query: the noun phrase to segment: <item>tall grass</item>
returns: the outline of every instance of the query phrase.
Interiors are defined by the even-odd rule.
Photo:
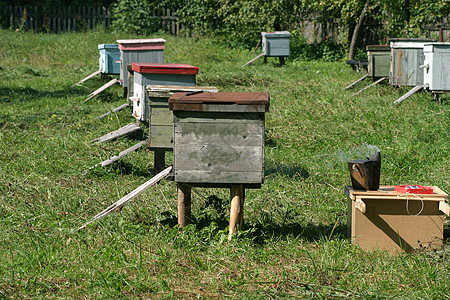
[[[98,77],[79,87],[70,87],[76,81],[98,69],[98,44],[135,37],[116,35],[100,31],[59,35],[15,33],[2,30],[0,34],[0,263],[0,298],[198,298],[202,299],[219,298],[406,298],[442,299],[450,297],[450,264],[447,219],[444,249],[433,252],[427,251],[391,256],[382,251],[363,251],[346,239],[346,199],[342,190],[350,181],[345,161],[366,155],[369,144],[378,145],[382,154],[381,183],[385,185],[406,184],[437,185],[449,193],[450,121],[448,95],[441,106],[431,101],[431,94],[419,93],[395,107],[392,102],[407,90],[380,85],[355,98],[342,88],[360,76],[342,62],[288,61],[284,67],[278,67],[275,58],[263,65],[262,59],[244,68],[239,67],[256,55],[241,49],[231,49],[207,39],[192,39],[155,35],[166,39],[165,62],[188,63],[199,67],[198,84],[217,86],[220,91],[269,91],[271,96],[270,111],[266,116],[266,159],[265,182],[261,189],[246,191],[245,227],[232,242],[226,241],[230,191],[222,189],[193,189],[193,223],[181,231],[176,225],[176,189],[173,182],[165,181],[141,195],[119,212],[78,232],[72,231],[104,208],[127,194],[152,176],[153,154],[146,150],[133,153],[104,170],[96,169],[86,175],[81,175],[86,168],[136,143],[132,137],[92,146],[90,140],[132,122],[130,111],[122,111],[102,120],[96,120],[97,116],[123,103],[120,86],[113,87],[104,95],[82,105],[85,96],[108,80]]]

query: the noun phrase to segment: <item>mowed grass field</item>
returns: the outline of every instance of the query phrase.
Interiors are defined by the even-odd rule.
[[[351,183],[346,161],[367,155],[372,145],[378,146],[382,156],[381,185],[412,184],[435,185],[450,193],[450,96],[444,96],[442,106],[432,101],[429,93],[417,93],[397,106],[392,103],[409,89],[379,85],[353,98],[353,91],[344,91],[344,87],[364,74],[352,71],[344,62],[295,61],[290,59],[280,68],[276,58],[269,58],[266,65],[261,58],[244,68],[240,67],[258,54],[242,49],[231,49],[210,39],[193,39],[154,34],[166,39],[165,62],[191,64],[199,67],[198,84],[215,86],[221,91],[251,92],[262,91],[270,93],[270,110],[266,115],[265,179],[261,189],[247,190],[244,212],[245,226],[232,241],[228,241],[229,190],[193,188],[192,204],[193,224],[181,230],[177,226],[177,196],[175,182],[164,181],[140,195],[120,211],[80,231],[75,230],[92,217],[133,190],[153,176],[153,153],[146,149],[133,153],[104,169],[94,169],[83,175],[88,167],[112,156],[136,143],[142,137],[132,136],[101,144],[92,145],[91,140],[134,121],[128,108],[101,120],[95,118],[124,102],[119,84],[83,105],[86,96],[112,78],[97,77],[80,86],[70,87],[77,81],[98,69],[98,45],[128,38],[148,38],[107,33],[101,31],[55,35],[37,34],[0,30],[0,299],[112,299],[270,299],[291,298],[444,299],[450,297],[450,243],[449,218],[445,220],[444,247],[436,251],[419,250],[415,253],[394,255],[379,250],[363,251],[347,237],[347,200],[342,188]]]

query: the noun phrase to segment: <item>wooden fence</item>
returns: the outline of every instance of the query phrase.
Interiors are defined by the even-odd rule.
[[[99,26],[109,29],[114,19],[109,8],[101,7],[59,7],[45,8],[41,6],[26,7],[22,6],[7,6],[6,12],[7,18],[7,26],[16,30],[21,30],[38,32],[57,33],[76,31],[83,31],[93,29]],[[178,19],[170,9],[158,9],[151,12],[153,17],[157,20],[158,30],[164,30],[179,36],[184,29],[184,25],[177,23]]]

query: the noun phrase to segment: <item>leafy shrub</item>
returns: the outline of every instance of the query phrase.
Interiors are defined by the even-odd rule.
[[[290,41],[290,59],[297,60],[307,60],[336,61],[342,59],[345,54],[345,48],[343,45],[328,41],[324,41],[320,43],[309,44],[305,37],[295,30],[291,32],[292,35]]]
[[[139,35],[144,34],[149,34],[155,32],[157,29],[157,20],[152,15],[153,10],[157,7],[156,1],[146,0],[119,0],[117,3],[113,4],[112,9],[113,15],[116,19],[112,25],[112,29],[117,32],[122,32],[135,34]]]

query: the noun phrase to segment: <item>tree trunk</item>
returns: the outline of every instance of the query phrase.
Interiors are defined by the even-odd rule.
[[[362,9],[358,22],[355,27],[352,37],[350,46],[349,51],[349,55],[348,59],[351,60],[354,58],[356,42],[357,40],[360,28],[362,25],[364,18],[366,12],[368,8],[370,0],[366,0],[366,2],[363,9]]]

